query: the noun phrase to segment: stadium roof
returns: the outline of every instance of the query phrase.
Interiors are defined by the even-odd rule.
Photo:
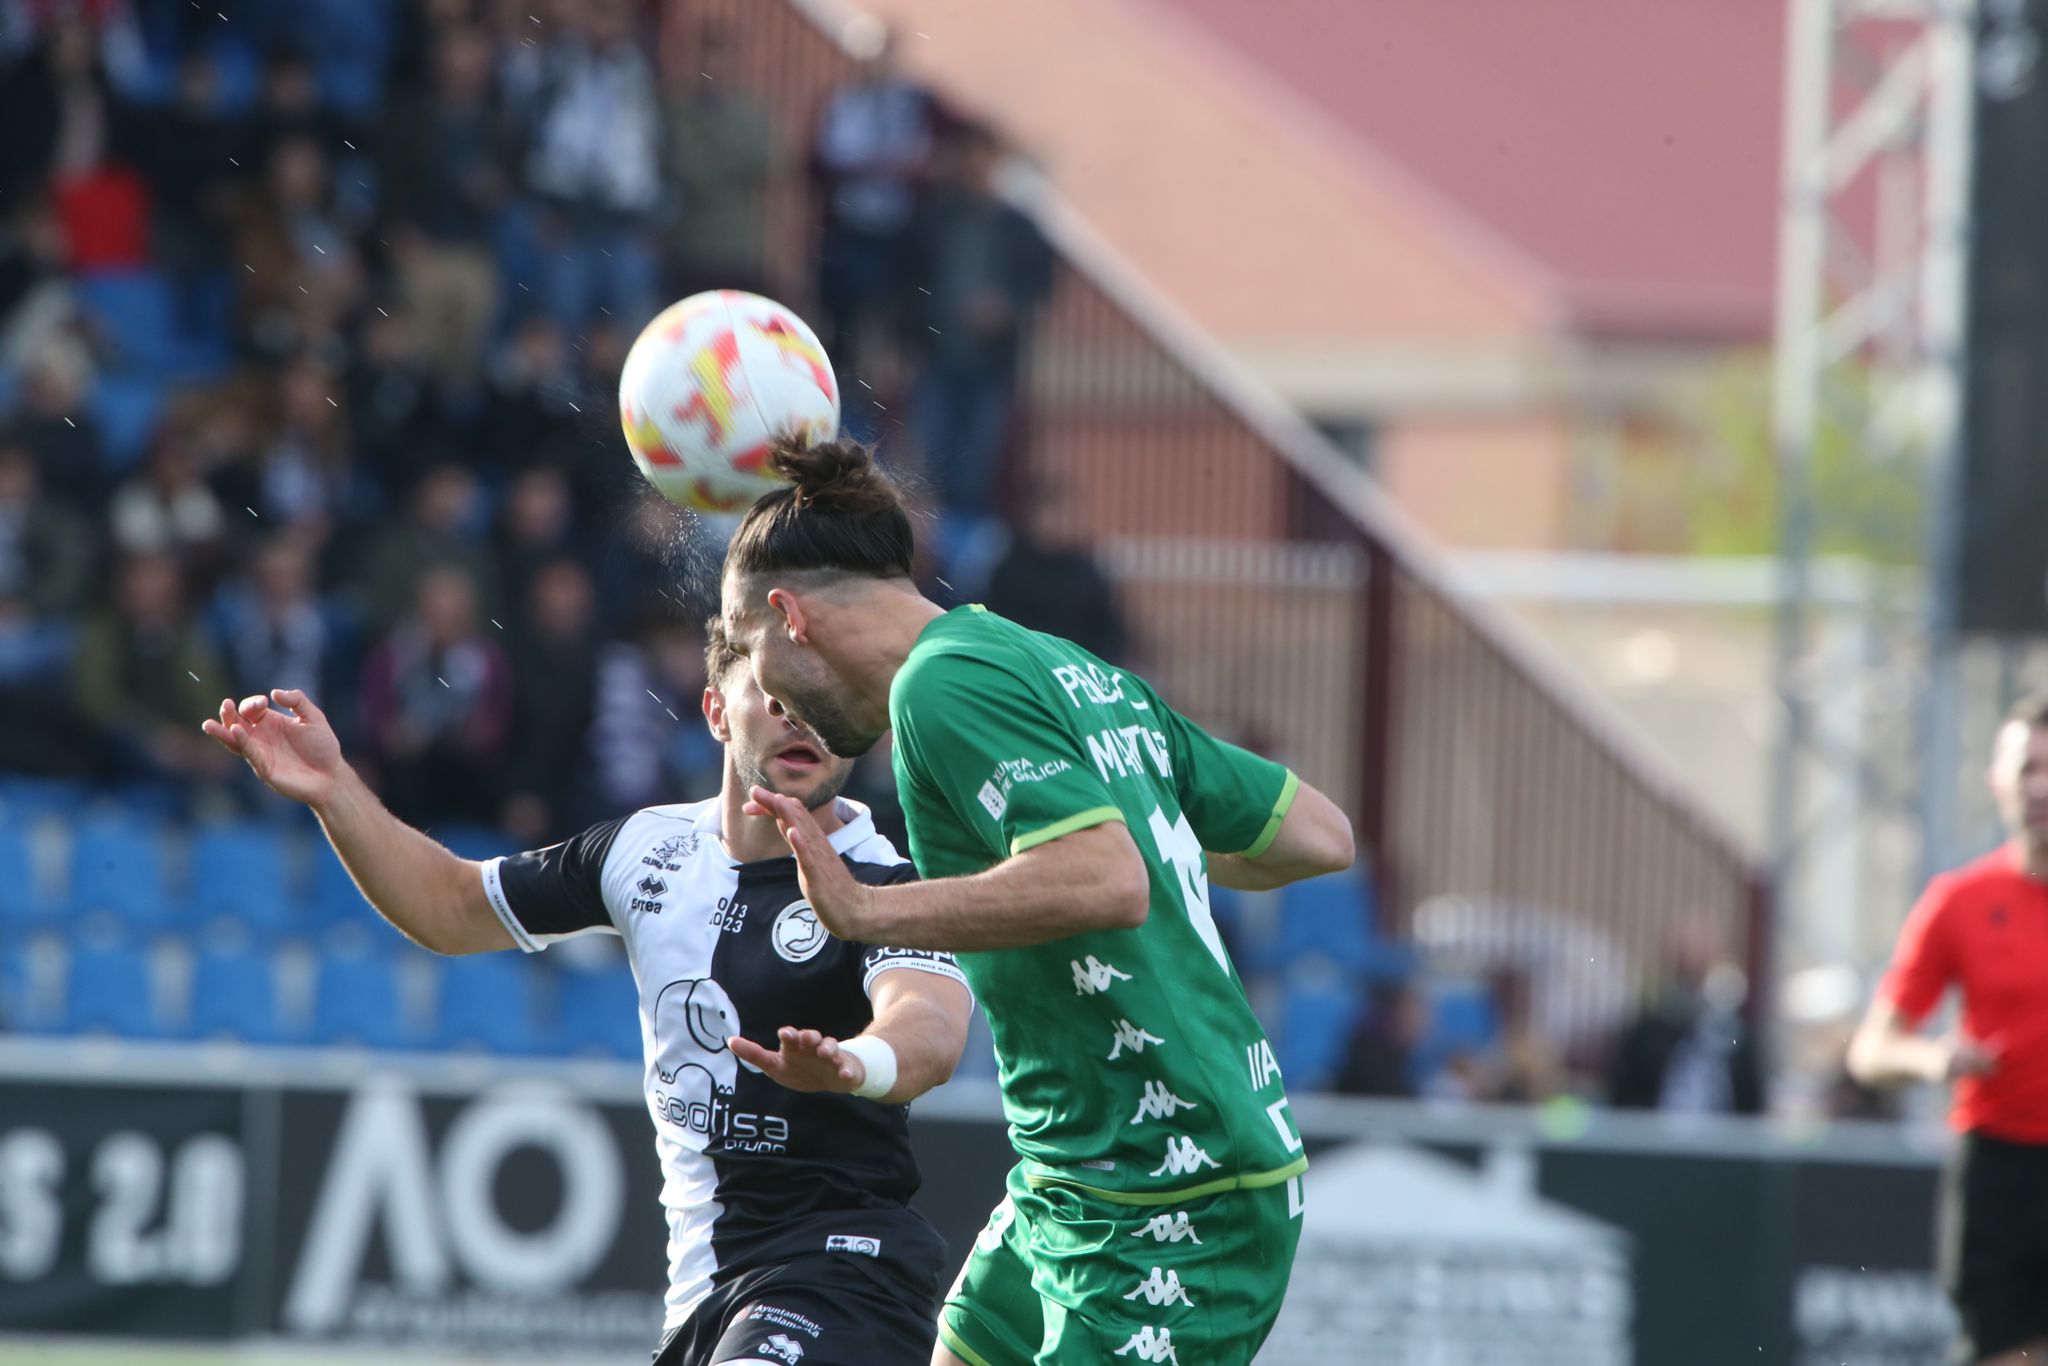
[[[1494,0],[1149,0],[1193,20],[1356,139],[1362,157],[1390,161],[1545,280],[1568,330],[1603,335],[1741,339],[1767,335],[1770,317],[1776,222],[1784,0],[1545,0],[1539,4]]]

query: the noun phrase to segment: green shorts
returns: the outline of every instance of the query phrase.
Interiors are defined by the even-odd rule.
[[[1281,1309],[1301,1229],[1303,1178],[1267,1187],[1226,1191],[1180,1203],[1130,1206],[1069,1185],[1029,1186],[1020,1167],[1010,1171],[1007,1197],[997,1206],[943,1306],[939,1324],[941,1341],[970,1366],[1100,1366],[1113,1360],[1205,1366],[1246,1366],[1268,1335]]]

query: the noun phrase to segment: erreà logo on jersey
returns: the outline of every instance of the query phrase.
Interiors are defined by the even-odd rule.
[[[806,962],[821,952],[830,936],[807,900],[796,900],[779,912],[771,928],[771,941],[777,954],[787,961],[794,963]]]

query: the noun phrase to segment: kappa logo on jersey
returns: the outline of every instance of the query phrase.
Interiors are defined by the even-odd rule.
[[[1129,1123],[1136,1126],[1150,1119],[1170,1119],[1181,1109],[1199,1108],[1196,1104],[1179,1097],[1160,1082],[1147,1081],[1136,1112]]]
[[[1192,1307],[1192,1302],[1174,1271],[1163,1271],[1159,1266],[1153,1266],[1147,1278],[1142,1279],[1134,1289],[1123,1296],[1126,1301],[1142,1297],[1154,1307],[1178,1303]]]
[[[826,1251],[831,1252],[843,1252],[879,1258],[881,1251],[881,1240],[873,1237],[854,1235],[829,1235],[826,1241]]]
[[[778,955],[789,962],[800,963],[815,957],[824,947],[830,937],[808,901],[799,900],[789,904],[777,916],[771,928],[771,940]]]
[[[1170,1215],[1163,1213],[1152,1216],[1144,1226],[1134,1232],[1131,1236],[1141,1238],[1149,1236],[1161,1243],[1177,1243],[1185,1238],[1197,1245],[1203,1245],[1185,1211],[1178,1211]]]
[[[1188,1175],[1204,1168],[1220,1168],[1219,1164],[1189,1136],[1168,1138],[1164,1162],[1150,1174],[1155,1177]]]
[[[1152,1363],[1168,1362],[1178,1366],[1178,1360],[1170,1336],[1170,1330],[1154,1328],[1148,1324],[1134,1334],[1123,1347],[1116,1349],[1116,1356],[1135,1355],[1137,1360]]]
[[[1088,955],[1084,961],[1070,961],[1077,995],[1092,995],[1108,991],[1115,981],[1131,981],[1131,975],[1123,972],[1112,965],[1102,963],[1094,955]]]
[[[783,1334],[775,1334],[757,1347],[756,1352],[764,1356],[771,1356],[793,1365],[800,1361],[804,1354],[804,1349],[801,1344]]]
[[[1152,1035],[1125,1019],[1120,1019],[1115,1024],[1112,1048],[1106,1059],[1112,1062],[1118,1060],[1127,1048],[1133,1053],[1142,1053],[1147,1045],[1163,1045],[1164,1039]]]

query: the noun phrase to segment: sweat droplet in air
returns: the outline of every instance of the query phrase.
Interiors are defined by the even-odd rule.
[[[192,678],[194,682],[202,682],[195,673],[188,671],[188,676]]]
[[[447,684],[446,680],[437,676],[437,681],[445,688],[451,686]]]

